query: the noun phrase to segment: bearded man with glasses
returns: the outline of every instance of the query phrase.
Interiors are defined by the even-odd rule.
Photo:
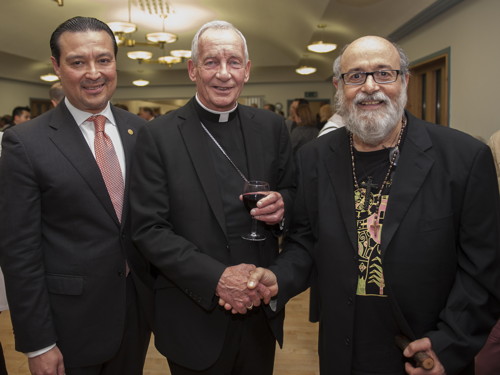
[[[257,269],[250,281],[277,279],[279,290],[277,297],[278,309],[289,299],[309,285],[309,274],[314,268],[312,283],[318,287],[320,311],[319,353],[321,374],[350,375],[462,375],[474,373],[474,357],[483,345],[500,312],[500,206],[497,181],[491,152],[485,144],[459,131],[420,120],[405,110],[409,77],[408,58],[398,46],[380,37],[370,36],[358,39],[346,47],[334,63],[334,84],[337,88],[336,106],[346,125],[301,148],[297,156],[297,194],[289,236],[283,251],[269,270]],[[402,334],[409,339],[409,346],[402,350],[394,343]],[[421,363],[413,360],[415,352],[424,352],[429,361]]]

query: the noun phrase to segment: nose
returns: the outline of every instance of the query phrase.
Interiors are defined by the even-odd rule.
[[[373,75],[368,75],[364,84],[363,85],[362,90],[365,92],[372,93],[379,90],[379,86],[375,81],[373,77]]]
[[[96,79],[100,76],[100,72],[96,64],[97,63],[91,62],[88,65],[88,70],[87,68],[86,76],[91,79]]]
[[[231,76],[229,71],[227,63],[223,62],[222,62],[219,67],[218,72],[217,70],[216,76],[217,78],[222,80],[226,80],[230,79]]]

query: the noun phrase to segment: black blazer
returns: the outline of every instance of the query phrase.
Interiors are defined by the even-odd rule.
[[[4,135],[2,155],[0,161],[0,259],[5,278],[17,349],[22,352],[36,351],[56,342],[61,350],[66,366],[79,367],[105,362],[117,352],[124,331],[125,307],[125,259],[128,257],[135,283],[142,289],[141,296],[147,298],[147,289],[142,282],[147,280],[147,264],[134,247],[130,239],[128,205],[126,200],[120,225],[95,159],[81,132],[64,103],[31,121],[9,129]],[[123,145],[126,161],[126,176],[130,175],[130,161],[137,133],[145,121],[121,109],[112,107]],[[127,196],[129,187],[128,177],[125,184]]]
[[[232,259],[222,202],[218,187],[221,181],[217,181],[207,136],[200,124],[192,99],[186,106],[150,122],[140,132],[132,171],[131,194],[133,237],[139,248],[159,271],[155,287],[155,322],[154,329],[156,346],[161,353],[178,364],[197,370],[209,367],[219,356],[231,315],[217,305],[218,298],[214,294],[219,279],[227,265],[238,264],[238,259]],[[287,211],[291,211],[293,176],[289,136],[282,118],[271,112],[240,105],[238,109],[248,157],[249,179],[256,178],[268,181],[272,190],[278,191],[283,195]],[[268,240],[260,242],[260,258],[264,267],[270,264],[278,254],[277,240],[269,227],[267,233]],[[269,320],[276,338],[282,342],[283,313]]]
[[[401,330],[412,339],[428,336],[448,375],[458,374],[473,363],[474,357],[482,346],[500,311],[500,202],[491,152],[486,145],[458,131],[422,121],[408,114],[407,134],[391,189],[381,240],[385,280]],[[339,129],[305,145],[298,155],[297,167],[298,171],[297,195],[290,240],[278,264],[272,268],[278,274],[280,306],[307,285],[307,276],[311,267],[315,267],[321,309],[319,347],[321,373],[347,375],[351,373],[352,344],[357,274],[357,241],[351,160],[346,129]]]

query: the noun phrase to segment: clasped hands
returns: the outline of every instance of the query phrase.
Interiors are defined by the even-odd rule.
[[[278,286],[276,277],[273,272],[250,264],[241,264],[239,265],[227,267],[223,273],[218,283],[216,290],[216,294],[219,298],[219,305],[224,307],[227,310],[231,310],[233,314],[239,313],[244,314],[255,306],[260,306],[262,300],[265,304],[269,304],[271,298],[277,295],[278,291]],[[271,191],[257,203],[257,207],[250,212],[253,217],[269,225],[273,225],[281,222],[283,218],[285,210],[284,202],[280,193]]]
[[[223,273],[219,281],[216,289],[216,293],[219,298],[219,305],[224,307],[227,310],[231,310],[233,314],[239,313],[244,314],[255,306],[260,306],[262,302],[269,304],[271,298],[277,295],[278,291],[277,279],[275,275],[272,271],[249,264],[241,264],[239,265],[227,267]]]

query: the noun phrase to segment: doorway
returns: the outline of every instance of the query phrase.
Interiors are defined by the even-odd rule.
[[[446,126],[449,126],[449,55],[450,53],[449,48],[411,64],[410,68],[411,74],[408,89],[408,98],[407,109],[417,117],[427,121]]]

